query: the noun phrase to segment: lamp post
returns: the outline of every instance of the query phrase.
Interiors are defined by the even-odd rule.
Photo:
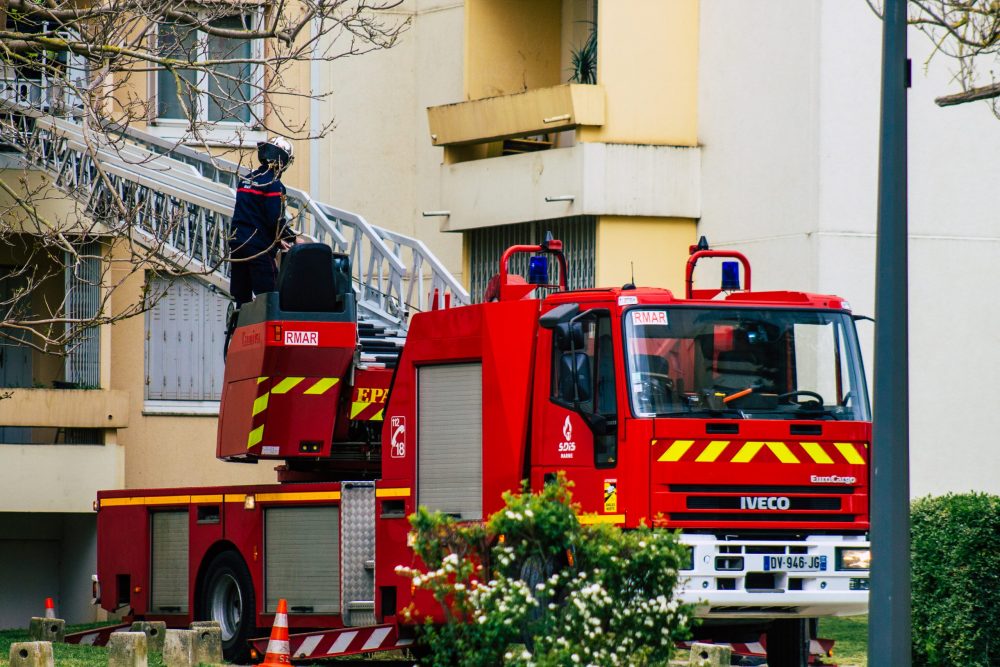
[[[910,591],[909,448],[908,424],[907,181],[907,115],[906,0],[885,0],[883,19],[883,47],[876,262],[874,419],[871,452],[871,528],[872,550],[868,662],[873,667],[907,667],[911,664]]]

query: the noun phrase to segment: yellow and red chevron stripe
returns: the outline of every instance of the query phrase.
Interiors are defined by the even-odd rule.
[[[384,409],[388,391],[386,387],[378,387],[356,386],[353,394],[350,415],[350,420],[365,421],[383,421]]]
[[[828,464],[843,464],[864,465],[867,457],[867,443],[845,442],[806,442],[702,440],[680,440],[664,441],[652,440],[653,447],[669,442],[657,459],[658,462],[714,463],[719,462],[737,463]]]
[[[257,377],[257,396],[252,404],[251,427],[247,442],[247,449],[252,448],[263,440],[266,421],[266,412],[271,395],[300,394],[306,396],[314,396],[323,395],[339,382],[339,378],[327,377],[265,377]]]
[[[361,401],[353,401],[351,408],[350,419],[361,421],[382,421],[384,413],[384,403],[379,402]]]

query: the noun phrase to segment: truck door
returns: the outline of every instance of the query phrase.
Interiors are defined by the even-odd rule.
[[[562,470],[575,482],[574,498],[582,503],[586,512],[600,511],[603,507],[604,480],[608,472],[617,466],[620,430],[618,424],[614,346],[610,314],[604,310],[590,310],[553,331],[551,346],[551,373],[547,400],[535,402],[542,419],[535,433],[534,460],[543,470],[542,475]]]

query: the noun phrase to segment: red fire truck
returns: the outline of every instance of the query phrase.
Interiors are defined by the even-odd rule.
[[[414,562],[407,518],[420,504],[469,521],[480,520],[502,507],[501,494],[527,480],[536,490],[562,470],[572,483],[582,522],[680,529],[691,556],[680,596],[695,604],[713,638],[766,631],[770,665],[802,665],[808,618],[865,612],[867,606],[870,414],[857,336],[848,304],[840,297],[787,291],[752,292],[750,263],[740,253],[692,247],[684,299],[664,289],[624,287],[567,290],[567,265],[559,240],[514,247],[504,252],[489,302],[415,314],[404,342],[359,321],[346,258],[317,243],[296,246],[284,260],[277,291],[244,306],[228,351],[217,444],[218,458],[238,462],[278,461],[277,483],[269,485],[103,491],[98,494],[98,570],[101,606],[131,619],[162,620],[172,627],[210,618],[221,622],[226,657],[245,659],[253,640],[268,633],[279,597],[289,599],[292,656],[311,658],[377,651],[413,642],[400,611],[426,603],[394,569]],[[723,258],[721,289],[694,289],[693,276],[698,260]],[[529,254],[528,279],[507,270],[513,256]],[[548,259],[559,262],[559,282],[548,286]]]

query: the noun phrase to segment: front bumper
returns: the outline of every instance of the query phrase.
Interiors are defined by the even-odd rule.
[[[869,549],[869,542],[860,536],[815,536],[799,541],[733,539],[721,540],[709,535],[681,535],[680,541],[692,548],[693,570],[682,570],[679,596],[682,601],[696,605],[696,614],[701,617],[723,619],[793,617],[809,617],[862,614],[867,612],[869,571],[865,570],[837,571],[836,548]],[[810,563],[822,562],[823,569],[811,571],[769,567],[764,561],[768,556],[801,557]]]

